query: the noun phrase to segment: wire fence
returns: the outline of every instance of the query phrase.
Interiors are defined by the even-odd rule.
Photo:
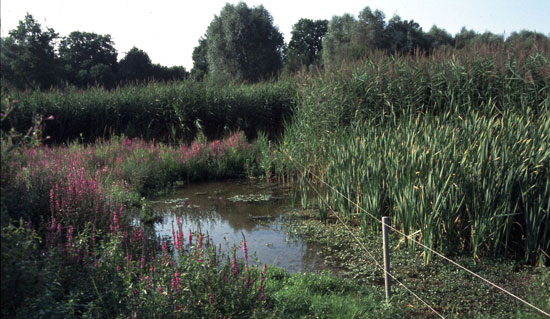
[[[458,268],[481,280],[486,284],[512,297],[544,315],[550,317],[549,313],[530,303],[518,296],[503,288],[469,269],[439,252],[425,245],[413,237],[416,234],[407,235],[394,227],[386,224],[387,228],[415,243]],[[310,186],[319,196],[348,232],[352,235],[354,239],[373,261],[375,266],[382,270],[383,273],[386,273],[385,269],[379,263],[361,241],[349,228],[345,222],[341,219],[339,215],[323,197],[312,182],[307,177],[306,180]],[[314,173],[310,171],[301,163],[293,160],[292,157],[285,153],[285,154],[290,160],[303,168],[307,175],[311,176],[320,182],[353,205],[358,209],[381,224],[382,226],[382,221],[352,200],[327,183]],[[391,278],[420,301],[439,317],[444,318],[444,317],[425,301],[402,283],[393,274],[389,273],[388,274]]]

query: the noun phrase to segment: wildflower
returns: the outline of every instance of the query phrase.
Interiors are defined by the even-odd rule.
[[[234,251],[232,262],[232,271],[234,276],[236,277],[238,273],[238,266],[237,261],[235,256],[235,252]]]
[[[45,120],[54,120],[54,116],[52,115],[51,115]]]
[[[199,234],[198,243],[198,248],[197,246],[198,251],[201,251],[202,249],[203,235],[201,234]]]
[[[179,272],[175,272],[174,275],[174,277],[176,285],[176,289],[178,292],[181,287],[181,279],[180,274]]]
[[[214,296],[212,292],[213,291],[210,291],[209,298],[209,304],[212,305],[214,301]]]
[[[67,240],[66,247],[68,250],[71,246],[71,245],[73,238],[73,226],[71,225],[69,225],[67,232]]]
[[[248,271],[248,252],[246,242],[246,240],[243,240],[243,244],[242,247],[244,255],[245,261],[245,270]]]

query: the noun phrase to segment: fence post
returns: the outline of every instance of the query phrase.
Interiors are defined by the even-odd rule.
[[[390,269],[390,261],[388,245],[388,231],[387,226],[389,225],[390,221],[389,217],[385,216],[387,217],[382,217],[382,226],[383,242],[384,264],[384,269],[385,289],[385,293],[387,302],[389,302],[391,297],[391,279],[389,275]]]

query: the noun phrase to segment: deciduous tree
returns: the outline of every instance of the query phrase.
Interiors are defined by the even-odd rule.
[[[153,72],[153,66],[151,60],[146,52],[135,47],[133,47],[119,63],[118,69],[119,79],[124,82],[138,81],[142,81],[147,79],[152,76]]]
[[[218,16],[214,17],[207,30],[207,58],[209,73],[216,78],[229,78],[248,81],[256,81],[260,79],[269,77],[278,73],[282,65],[282,52],[284,43],[282,35],[273,23],[273,18],[263,6],[249,8],[243,1],[236,5],[226,4]]]
[[[322,46],[322,40],[328,29],[328,20],[315,20],[301,18],[293,27],[292,36],[286,54],[286,63],[289,70],[294,71],[301,67],[303,65],[308,66],[317,61],[320,57]]]
[[[57,75],[58,65],[55,53],[54,44],[59,35],[52,29],[48,28],[43,32],[41,25],[28,13],[15,30],[10,31],[8,37],[1,40],[1,68],[2,84],[19,89],[32,88],[49,88],[58,83]]]
[[[108,86],[114,85],[115,81],[115,75],[117,71],[117,53],[110,35],[100,35],[93,33],[76,31],[70,33],[68,37],[64,38],[61,42],[59,51],[69,83],[79,86],[85,86],[93,84],[100,84]]]

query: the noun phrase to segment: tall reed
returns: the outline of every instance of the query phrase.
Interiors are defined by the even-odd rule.
[[[129,86],[108,90],[100,88],[54,90],[47,92],[9,92],[13,98],[18,100],[17,111],[1,126],[4,131],[13,127],[21,132],[29,127],[34,115],[53,115],[55,119],[46,128],[44,134],[50,136],[50,141],[59,143],[76,140],[94,143],[95,139],[121,135],[171,142],[183,139],[187,142],[191,142],[198,132],[202,131],[209,139],[218,139],[236,130],[242,130],[249,139],[254,139],[258,130],[265,132],[272,138],[280,135],[283,121],[289,118],[296,94],[296,88],[292,80],[288,79],[277,82],[267,82],[249,85],[236,83],[219,85],[207,82],[186,81],[181,83],[150,83],[142,85]]]
[[[275,165],[279,170],[314,180],[313,174],[336,188],[337,192],[321,183],[318,185],[333,207],[353,222],[360,221],[366,230],[380,228],[375,221],[336,192],[341,193],[376,217],[391,215],[393,224],[406,234],[413,234],[426,245],[451,252],[470,251],[475,258],[488,254],[497,255],[507,254],[534,263],[544,263],[550,248],[550,148],[550,58],[544,52],[514,52],[502,49],[492,50],[482,48],[477,51],[439,51],[430,56],[393,57],[376,54],[359,63],[343,65],[338,69],[299,79],[301,96],[291,124],[287,125],[280,147],[280,159]],[[327,212],[319,200],[311,198],[307,183],[301,182],[303,204],[320,205],[321,213]]]

